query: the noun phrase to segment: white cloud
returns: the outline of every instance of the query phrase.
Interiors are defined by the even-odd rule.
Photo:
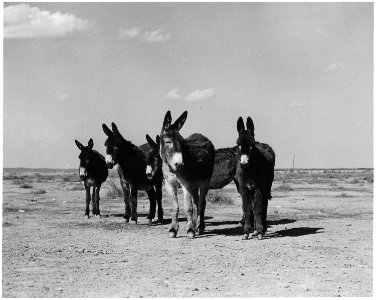
[[[157,30],[149,32],[144,32],[144,40],[147,42],[164,42],[170,39],[170,34],[166,32],[163,32],[162,28]]]
[[[216,93],[214,89],[206,89],[204,90],[196,90],[188,94],[186,98],[185,97],[186,101],[199,101],[207,99],[212,98]]]
[[[335,71],[341,67],[342,63],[343,62],[336,62],[334,63],[333,63],[327,66],[327,67],[325,71],[327,72],[331,72]]]
[[[14,5],[11,5],[4,8],[4,38],[11,38],[30,39],[40,37],[60,37],[74,32],[75,31],[82,31],[87,29],[90,27],[88,22],[80,19],[71,14],[63,14],[59,12],[52,13],[49,11],[43,11],[36,7],[32,7],[27,4],[18,4]]]
[[[122,39],[137,39],[144,42],[154,43],[161,42],[165,42],[170,39],[170,33],[166,32],[162,29],[158,29],[153,31],[143,31],[141,28],[137,27],[131,27],[133,28],[125,29],[121,28],[119,31],[119,38]]]
[[[122,39],[130,39],[138,37],[140,35],[141,29],[137,27],[132,27],[134,28],[126,29],[120,29],[119,32],[119,38]]]
[[[170,99],[179,99],[183,96],[179,93],[179,89],[177,88],[175,88],[173,89],[167,93],[166,97]]]

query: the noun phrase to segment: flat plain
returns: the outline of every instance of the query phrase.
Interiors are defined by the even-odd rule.
[[[114,190],[120,186],[117,175],[113,171],[102,188],[100,205],[102,218],[84,218],[85,192],[76,170],[20,169],[3,169],[3,182],[2,297],[231,297],[348,296],[373,296],[373,268],[373,169],[293,170],[276,170],[272,191],[273,199],[269,202],[268,217],[269,228],[264,240],[242,240],[242,231],[238,224],[242,214],[240,197],[233,183],[218,191],[210,191],[206,209],[206,233],[190,241],[186,236],[182,194],[179,194],[180,212],[180,229],[176,239],[168,238],[170,218],[170,202],[167,193],[163,191],[163,200],[165,223],[148,226],[145,218],[150,207],[145,193],[140,192],[138,201],[139,221],[137,225],[126,223],[122,216],[124,212],[124,201]]]

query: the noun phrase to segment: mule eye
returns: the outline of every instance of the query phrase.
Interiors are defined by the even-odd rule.
[[[241,146],[240,145],[238,146],[239,150],[241,150]]]

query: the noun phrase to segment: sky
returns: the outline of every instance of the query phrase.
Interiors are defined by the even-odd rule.
[[[197,131],[208,137],[217,148],[234,146],[237,138],[236,122],[239,116],[253,118],[256,140],[270,145],[276,153],[276,168],[290,168],[295,154],[295,168],[338,168],[373,167],[373,3],[173,3],[17,3],[6,2],[4,6],[3,53],[3,167],[58,168],[77,168],[79,151],[74,142],[75,138],[85,145],[91,137],[94,141],[94,148],[104,154],[104,142],[106,138],[101,125],[115,123],[124,137],[137,145],[146,143],[145,134],[155,137],[160,132],[165,114],[170,109],[174,121],[187,109],[189,117],[180,132],[184,138]]]

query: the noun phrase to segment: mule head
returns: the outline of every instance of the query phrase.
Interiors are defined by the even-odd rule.
[[[115,164],[116,165],[118,162],[120,154],[120,149],[119,149],[121,145],[125,140],[119,132],[115,123],[112,123],[112,132],[105,124],[101,124],[104,132],[107,136],[107,138],[104,144],[106,148],[106,158],[105,158],[107,166],[111,170]]]
[[[85,180],[87,178],[88,174],[88,170],[90,170],[94,160],[94,155],[95,157],[94,151],[92,150],[94,145],[93,141],[90,137],[89,143],[88,141],[88,146],[83,146],[79,141],[75,140],[75,142],[77,146],[81,151],[81,152],[78,158],[79,158],[80,162],[79,169],[79,175],[81,180]]]
[[[239,148],[240,160],[240,164],[243,168],[244,167],[248,166],[250,162],[250,158],[252,153],[255,148],[254,127],[253,121],[249,116],[247,119],[247,124],[246,122],[247,129],[245,129],[244,124],[242,117],[239,117],[238,121],[237,122],[237,130],[239,135],[237,140],[236,143],[237,144]]]
[[[165,116],[160,137],[160,155],[162,159],[170,168],[174,172],[178,170],[184,166],[183,155],[183,148],[184,138],[180,135],[179,131],[185,123],[187,116],[187,110],[172,124],[172,120],[170,111],[168,111]]]
[[[148,155],[147,160],[146,175],[148,179],[152,179],[158,172],[162,170],[162,160],[159,153],[160,142],[160,138],[158,134],[156,137],[156,141],[154,141],[147,133],[146,138],[146,139],[148,143],[151,147],[152,149]]]

